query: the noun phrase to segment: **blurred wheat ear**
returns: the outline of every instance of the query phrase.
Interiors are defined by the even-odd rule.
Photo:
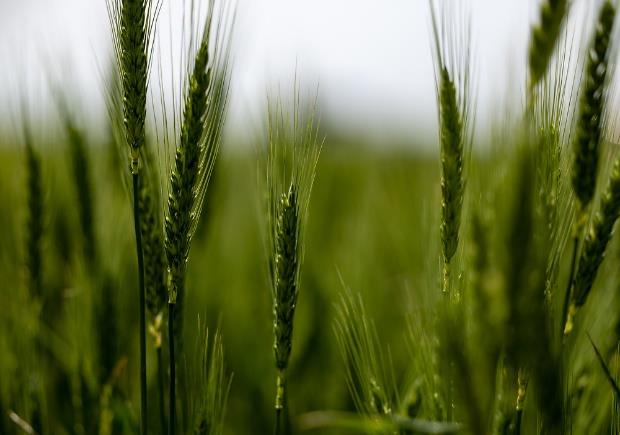
[[[573,320],[579,308],[584,305],[591,290],[598,270],[604,258],[607,247],[611,238],[614,226],[620,215],[620,159],[615,162],[607,187],[601,197],[600,208],[594,217],[593,221],[585,237],[574,280],[570,306],[565,327],[565,333],[571,333],[573,326]]]
[[[25,245],[24,260],[26,268],[26,285],[28,293],[28,299],[33,302],[37,309],[35,313],[37,322],[40,318],[40,311],[44,304],[43,269],[44,205],[44,200],[41,156],[35,148],[32,136],[28,122],[24,120],[23,131],[25,146],[27,197],[27,214],[25,224]],[[28,375],[30,380],[25,392],[30,402],[30,406],[28,418],[34,433],[43,433],[46,424],[45,419],[44,387],[41,368],[36,364],[30,366],[31,371]],[[36,358],[40,357],[41,346],[35,340],[32,355]]]
[[[167,300],[166,277],[166,262],[164,249],[163,228],[161,213],[159,190],[160,181],[156,163],[151,149],[145,148],[142,152],[142,159],[144,163],[144,176],[141,183],[138,198],[138,206],[141,218],[140,224],[143,241],[145,280],[146,304],[153,325],[158,315],[162,312]]]
[[[41,158],[38,152],[34,148],[30,131],[26,125],[24,129],[27,184],[27,195],[28,211],[26,223],[25,260],[27,275],[27,285],[30,297],[39,300],[43,297],[43,277],[42,254],[42,243],[44,227],[43,186],[42,179]]]
[[[164,229],[164,243],[168,272],[168,318],[170,369],[170,382],[169,433],[173,434],[176,429],[176,380],[175,341],[181,341],[183,322],[183,306],[185,291],[185,274],[192,239],[200,219],[207,188],[220,147],[228,100],[230,76],[230,41],[235,9],[224,2],[210,0],[206,20],[194,53],[190,53],[193,63],[185,84],[184,105],[180,122],[180,136],[176,141],[174,162],[170,171],[167,206]]]
[[[77,206],[79,214],[80,227],[83,235],[83,251],[88,264],[92,271],[96,263],[97,259],[97,242],[95,234],[95,224],[94,220],[95,212],[95,203],[92,194],[92,177],[86,139],[83,133],[78,126],[74,118],[69,109],[68,103],[59,95],[59,107],[61,118],[67,138],[68,142],[73,174],[74,183],[77,196]]]
[[[192,374],[190,401],[192,407],[190,420],[193,433],[197,435],[221,435],[224,429],[224,420],[226,413],[227,402],[233,376],[226,372],[224,356],[224,348],[221,333],[217,329],[211,339],[208,331],[198,320],[195,355],[199,356]]]
[[[435,63],[436,89],[438,108],[441,166],[442,216],[440,229],[442,246],[443,274],[442,291],[446,294],[450,294],[450,267],[458,246],[465,186],[465,174],[464,163],[472,144],[472,128],[470,121],[472,87],[470,82],[472,69],[470,48],[471,36],[468,19],[462,9],[457,6],[452,12],[446,2],[429,0],[431,15],[433,38],[433,54]]]
[[[346,365],[346,380],[349,391],[358,413],[371,417],[392,416],[394,405],[394,393],[391,389],[392,383],[388,381],[390,373],[387,368],[374,323],[368,317],[361,297],[353,295],[350,290],[346,289],[341,296],[334,328],[340,351]]]
[[[518,428],[526,397],[527,385],[531,381],[546,433],[559,434],[565,417],[565,412],[562,400],[562,389],[561,366],[558,353],[553,344],[550,323],[551,314],[545,295],[547,260],[549,256],[550,245],[546,244],[544,219],[540,212],[540,198],[538,194],[536,158],[535,142],[525,141],[518,147],[514,183],[516,190],[512,200],[512,214],[506,226],[506,248],[510,255],[510,259],[505,266],[504,275],[509,310],[506,323],[505,350],[507,361],[518,373],[518,385],[517,402],[515,406]]]
[[[605,0],[600,10],[593,39],[589,48],[583,87],[579,105],[579,115],[575,138],[572,177],[573,190],[578,200],[579,208],[575,231],[576,239],[581,237],[583,227],[587,224],[588,210],[595,195],[599,161],[600,148],[607,115],[607,96],[612,68],[610,61],[612,55],[614,24],[617,10],[610,0]],[[600,198],[600,206],[583,241],[574,278],[571,273],[572,286],[565,297],[571,301],[570,307],[566,307],[563,316],[565,334],[571,333],[573,326],[573,320],[578,308],[584,304],[593,284],[596,273],[603,259],[614,225],[620,212],[620,163],[616,162],[605,190]]]
[[[574,159],[572,169],[572,182],[574,191],[582,210],[588,207],[594,196],[598,167],[602,129],[604,120],[607,95],[608,76],[611,68],[609,62],[611,45],[616,11],[611,1],[606,0],[601,8],[595,30],[594,37],[588,50],[586,69],[579,105],[579,114],[574,145]]]
[[[312,106],[309,113],[304,113],[305,108],[301,106],[299,91],[296,86],[294,93],[293,108],[285,108],[281,99],[269,104],[269,146],[267,158],[267,173],[270,271],[274,318],[274,355],[277,372],[275,409],[276,413],[276,434],[285,434],[290,432],[286,392],[287,372],[292,346],[294,316],[299,289],[300,268],[303,260],[304,240],[304,232],[307,219],[310,197],[322,143],[318,136],[318,124],[316,118],[316,106]]]
[[[138,201],[138,206],[140,217],[140,230],[142,234],[142,245],[144,260],[144,268],[145,300],[149,318],[148,330],[152,338],[157,358],[158,402],[161,429],[166,428],[165,395],[165,368],[163,354],[163,342],[164,310],[167,298],[166,279],[166,259],[165,254],[159,190],[160,181],[156,163],[151,149],[144,147],[141,153],[144,164],[142,181],[139,186]]]
[[[528,55],[530,88],[534,87],[539,83],[546,73],[554,50],[560,35],[562,27],[569,7],[568,0],[543,0],[540,8],[539,21],[532,29]]]

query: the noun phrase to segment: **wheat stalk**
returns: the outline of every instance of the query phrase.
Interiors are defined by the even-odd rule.
[[[269,104],[269,147],[267,159],[267,175],[270,254],[270,273],[273,303],[274,323],[274,355],[277,372],[275,409],[276,413],[276,434],[290,432],[287,402],[287,372],[292,346],[293,326],[299,288],[300,268],[303,256],[303,237],[308,211],[308,207],[321,145],[318,139],[318,126],[316,121],[314,107],[308,118],[304,118],[300,101],[299,91],[296,87],[292,112],[292,119],[287,119],[282,101],[278,100],[275,105]]]
[[[466,155],[471,148],[470,104],[471,82],[470,84],[471,64],[470,42],[471,36],[467,19],[457,15],[463,11],[457,8],[456,17],[447,15],[446,4],[429,0],[433,35],[433,53],[435,61],[436,89],[438,108],[441,167],[442,217],[440,228],[442,247],[443,273],[442,289],[445,294],[449,294],[450,266],[458,246],[465,185],[464,166]]]
[[[593,39],[589,48],[585,76],[579,106],[579,115],[574,146],[574,157],[572,169],[572,186],[579,203],[579,212],[575,226],[575,247],[587,222],[587,211],[594,196],[599,163],[600,145],[602,138],[606,112],[607,90],[609,84],[611,47],[616,11],[611,1],[605,0],[600,10]],[[583,305],[591,289],[596,273],[603,258],[605,249],[610,238],[614,223],[618,216],[616,192],[617,165],[613,170],[606,190],[601,199],[600,210],[595,217],[590,230],[586,233],[578,262],[573,263],[569,277],[570,285],[566,295],[562,320],[565,334],[571,333],[573,326],[573,320],[578,308]],[[577,269],[574,275],[572,269],[575,265]]]
[[[146,149],[142,151],[146,177],[142,177],[138,198],[138,206],[141,218],[140,225],[143,241],[145,280],[146,306],[152,318],[152,327],[156,318],[160,315],[165,305],[167,296],[166,281],[166,259],[164,250],[163,229],[162,220],[160,214],[160,199],[158,193],[159,179],[154,160],[151,156],[150,150]],[[156,327],[154,336],[156,343],[161,341],[161,337],[158,338],[159,332]]]
[[[222,128],[225,118],[229,86],[229,47],[232,11],[214,0],[210,0],[208,13],[190,74],[188,78],[179,138],[176,146],[174,163],[171,171],[164,231],[165,235],[164,244],[168,269],[168,306],[170,373],[169,433],[174,435],[176,428],[176,378],[175,339],[180,339],[183,320],[183,308],[186,268],[192,239],[202,212],[205,194],[220,147]]]
[[[138,265],[139,297],[140,361],[141,413],[140,428],[143,435],[148,433],[146,361],[146,318],[144,278],[144,265],[139,202],[140,182],[140,152],[146,140],[145,129],[146,108],[151,42],[160,3],[158,0],[107,0],[107,5],[118,69],[121,80],[123,119],[125,139],[130,151],[130,170],[132,175],[134,227]]]

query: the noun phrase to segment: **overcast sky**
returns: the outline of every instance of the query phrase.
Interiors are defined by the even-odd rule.
[[[268,87],[275,85],[288,86],[296,66],[303,82],[311,86],[319,84],[323,116],[334,122],[355,128],[371,136],[390,134],[410,136],[432,132],[436,124],[434,84],[429,37],[428,0],[238,0],[238,13],[234,44],[235,68],[232,85],[232,98],[229,130],[242,135],[260,125]],[[105,0],[0,0],[0,114],[14,116],[21,94],[26,92],[37,110],[44,112],[50,107],[45,72],[52,70],[82,101],[85,117],[91,120],[105,116],[101,72],[110,58],[110,41]],[[477,57],[476,65],[479,85],[479,124],[486,124],[501,105],[508,92],[518,95],[523,82],[528,30],[535,16],[538,2],[534,0],[470,0]],[[169,11],[164,9],[160,17],[159,33],[170,33]],[[184,0],[163,0],[166,5],[178,10]]]

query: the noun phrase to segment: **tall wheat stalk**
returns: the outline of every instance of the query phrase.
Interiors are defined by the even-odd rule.
[[[181,339],[183,322],[183,304],[185,293],[185,277],[192,239],[200,220],[207,188],[220,147],[223,125],[225,120],[229,90],[230,46],[229,46],[234,8],[215,0],[209,0],[208,12],[202,33],[199,37],[195,53],[190,53],[193,61],[185,86],[184,105],[180,122],[180,135],[176,143],[174,162],[171,169],[164,229],[165,236],[164,243],[168,269],[168,323],[170,370],[169,399],[169,434],[173,435],[176,431],[176,419],[177,349],[174,343]]]
[[[462,6],[455,7],[451,15],[449,10],[452,6],[443,1],[429,0],[431,15],[433,43],[432,47],[433,51],[438,109],[441,167],[442,217],[440,229],[442,246],[442,260],[443,270],[442,291],[446,294],[450,294],[450,267],[458,246],[465,187],[465,161],[471,149],[473,128],[470,124],[471,107],[471,55],[470,46],[471,36],[469,24]]]
[[[303,258],[304,242],[303,238],[308,212],[310,197],[321,147],[314,106],[306,118],[301,105],[299,91],[296,87],[293,105],[289,116],[281,100],[269,103],[269,144],[267,159],[268,219],[269,224],[270,272],[274,319],[274,355],[277,372],[276,385],[275,414],[276,422],[274,431],[276,435],[290,433],[287,399],[287,371],[292,348],[294,316],[299,289],[300,268]]]
[[[140,416],[140,428],[143,435],[148,434],[147,397],[146,345],[146,302],[144,280],[144,265],[140,211],[140,184],[141,152],[146,141],[145,126],[147,91],[148,87],[151,43],[160,3],[159,0],[107,0],[107,5],[118,69],[121,80],[123,119],[125,140],[129,149],[130,163],[129,167],[132,175],[134,225],[138,266],[138,283],[140,346],[140,392],[141,399]]]

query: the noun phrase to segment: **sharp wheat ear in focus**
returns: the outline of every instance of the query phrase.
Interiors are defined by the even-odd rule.
[[[111,28],[118,69],[120,74],[123,103],[123,121],[125,129],[125,138],[130,150],[132,172],[137,172],[139,168],[139,151],[145,143],[145,126],[147,93],[153,36],[158,12],[161,4],[161,0],[106,0]]]
[[[530,87],[534,87],[545,75],[558,39],[560,35],[563,23],[569,7],[568,0],[542,0],[539,22],[533,27],[531,32],[529,50],[529,65]]]
[[[156,0],[107,0],[108,14],[112,31],[114,49],[116,54],[117,66],[121,80],[123,119],[125,137],[129,150],[133,189],[133,207],[134,229],[138,267],[139,328],[140,336],[140,379],[141,387],[140,428],[143,435],[148,434],[146,360],[146,307],[144,281],[144,265],[140,210],[140,158],[141,150],[146,141],[145,126],[147,93],[149,74],[151,43],[160,2]]]
[[[313,106],[309,114],[304,114],[297,88],[290,118],[280,99],[269,107],[269,147],[267,160],[268,216],[269,221],[270,259],[270,269],[274,318],[274,352],[277,375],[276,398],[276,435],[290,433],[286,394],[287,370],[292,347],[293,325],[299,287],[299,277],[303,254],[303,238],[308,212],[308,207],[321,145],[318,135],[318,124],[315,118],[317,109]]]
[[[230,57],[230,39],[234,10],[224,2],[211,0],[203,31],[198,39],[199,43],[193,56],[193,65],[185,86],[184,104],[180,126],[180,137],[176,139],[175,159],[171,170],[165,224],[165,239],[164,244],[168,269],[168,326],[170,363],[169,408],[169,433],[174,435],[176,428],[176,378],[175,341],[180,340],[183,323],[183,306],[185,287],[185,274],[192,239],[199,221],[208,184],[219,150],[228,101]]]
[[[464,163],[471,147],[471,127],[469,123],[471,110],[470,95],[472,91],[470,79],[471,73],[470,29],[468,20],[461,7],[454,7],[454,16],[448,14],[451,8],[447,6],[447,2],[430,0],[432,27],[434,41],[433,50],[436,78],[436,90],[438,105],[440,148],[442,172],[441,182],[442,198],[442,218],[440,227],[442,247],[443,271],[443,293],[449,293],[449,273],[451,264],[459,243],[459,234],[465,186]]]
[[[189,254],[191,241],[200,218],[205,193],[219,150],[228,101],[230,57],[229,45],[232,20],[231,11],[216,0],[210,0],[209,5],[209,15],[196,53],[192,70],[187,80],[180,134],[176,146],[174,163],[170,175],[168,199],[168,208],[165,219],[165,248],[169,271],[169,302],[182,304],[185,267]],[[214,22],[214,16],[218,21]]]

